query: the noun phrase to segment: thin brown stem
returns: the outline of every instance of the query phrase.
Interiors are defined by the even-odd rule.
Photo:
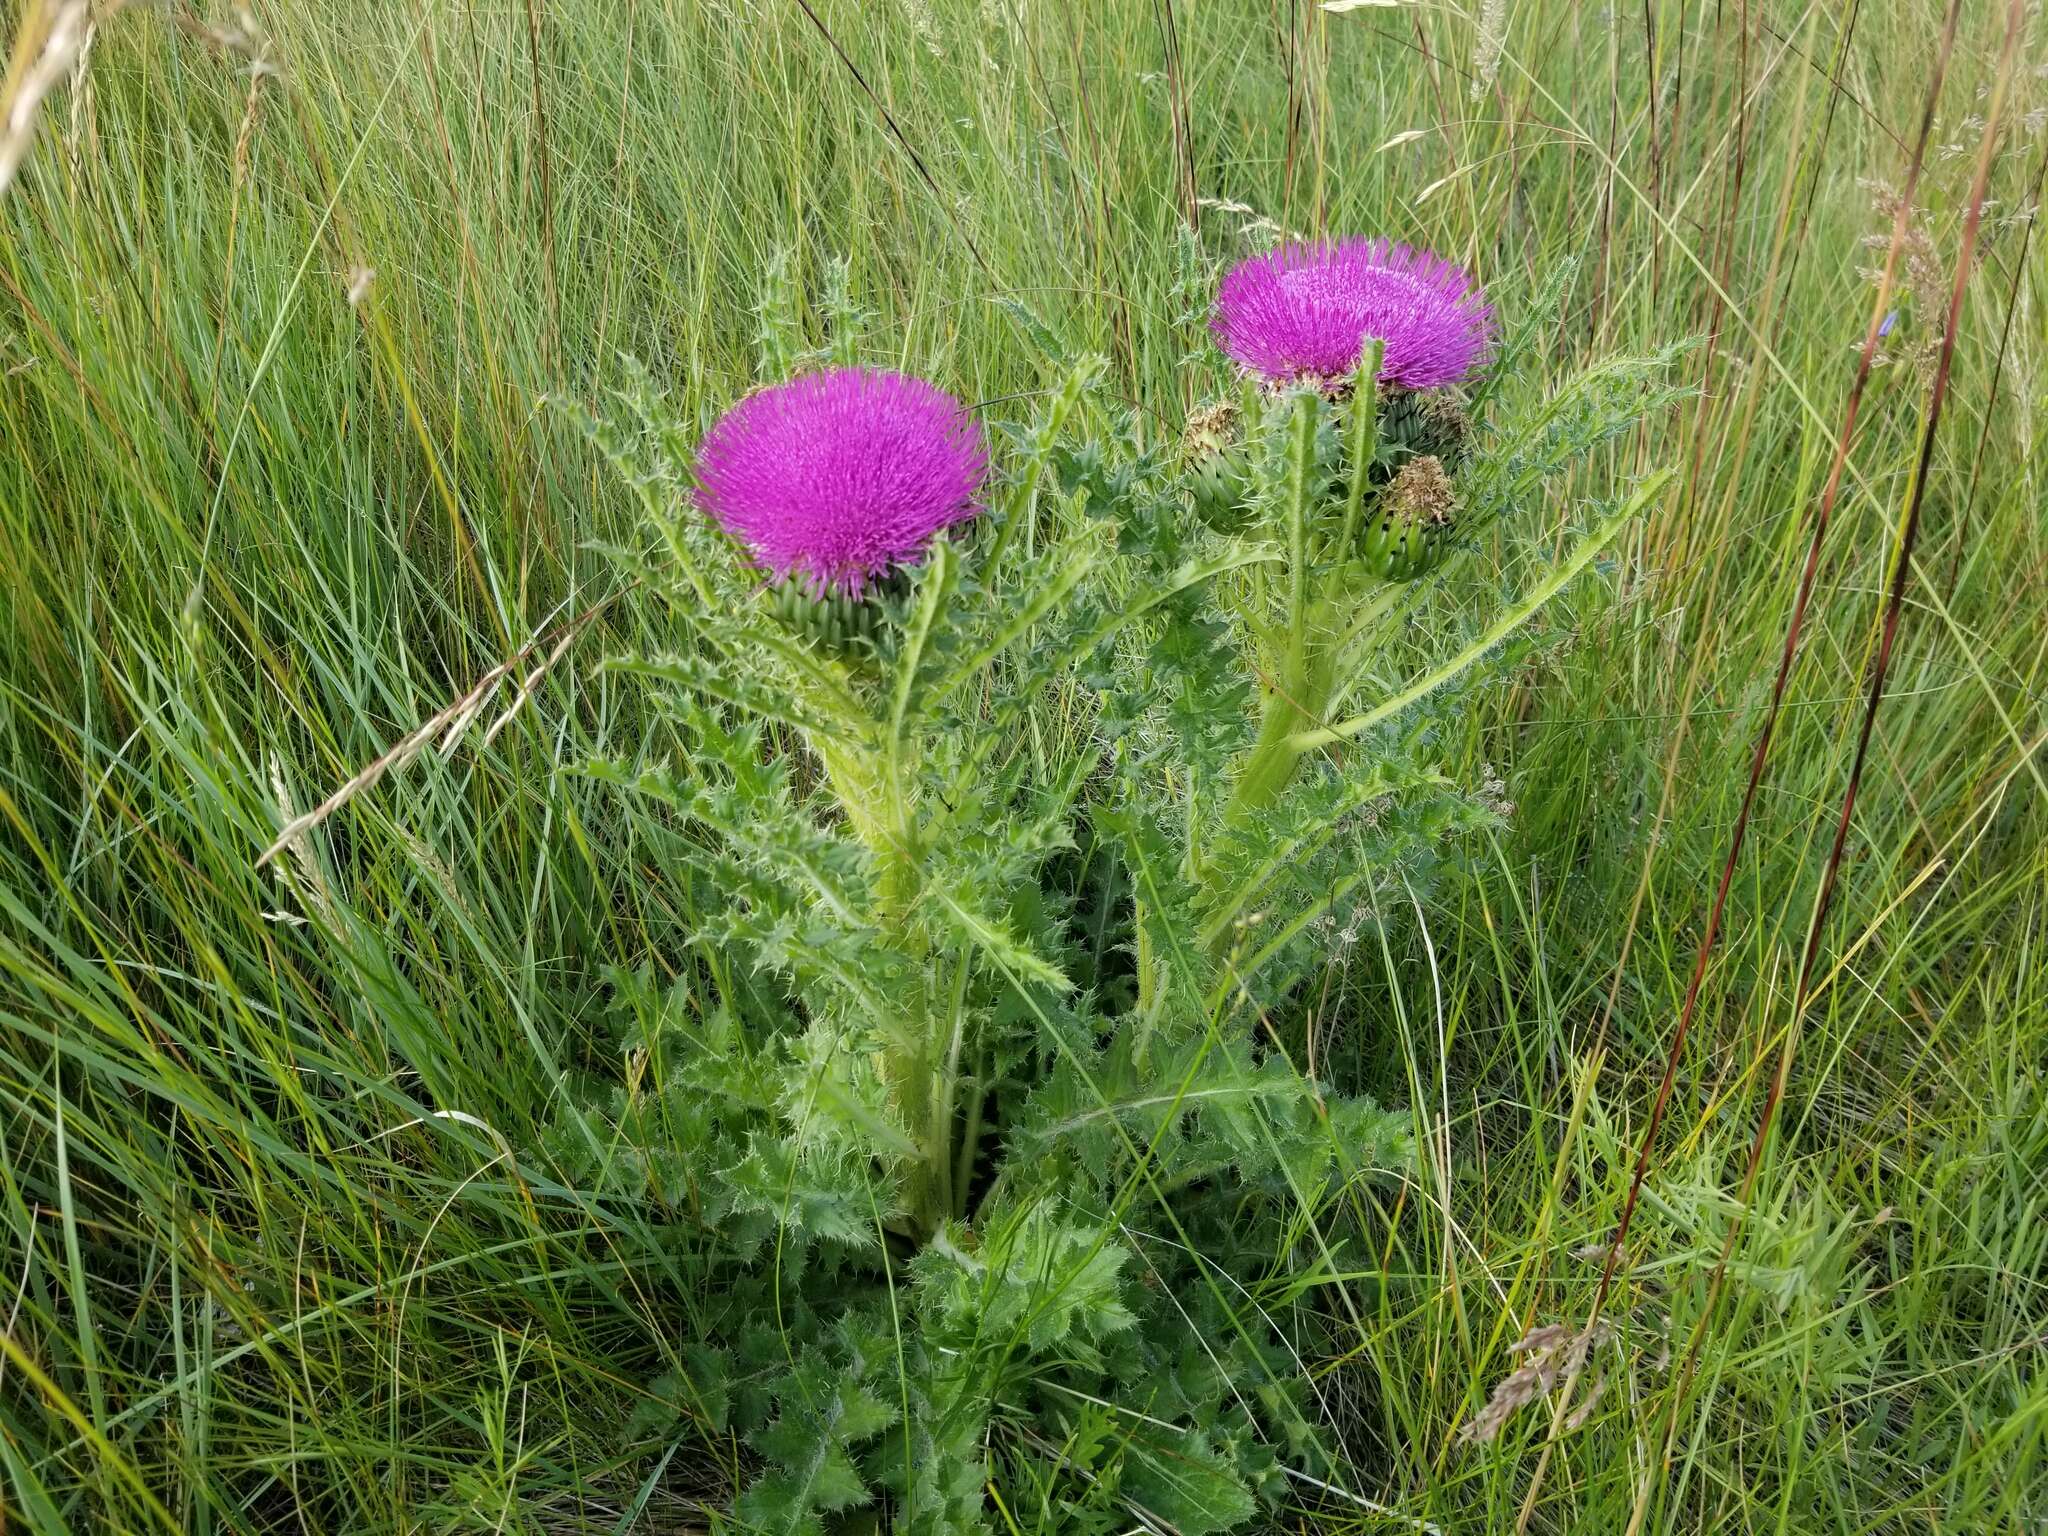
[[[1951,0],[1914,150],[1840,430],[1830,472],[1815,513],[1803,569],[1789,619],[1768,709],[1753,749],[1749,775],[1648,1120],[1643,1133],[1612,1242],[1608,1245],[1588,1326],[1595,1324],[1605,1308],[1620,1255],[1624,1252],[1696,1010],[1768,759],[1802,634],[1834,506],[1839,495],[1861,405],[1871,375],[1880,325],[1892,292],[1948,62],[1952,52],[1962,0]],[[1556,1418],[1561,1422],[1565,1404],[1560,1400]]]
[[[1770,1083],[1749,1152],[1741,1194],[1710,1283],[1706,1304],[1694,1329],[1672,1401],[1673,1426],[1724,1285],[1726,1273],[1784,1095],[1840,873],[1854,811],[1901,621],[1932,463],[1933,451],[1949,388],[1956,337],[1988,187],[2000,117],[2010,81],[2023,13],[2023,0],[2010,0],[1999,72],[1989,109],[1911,486],[1897,538],[1880,636],[1835,830],[1803,944],[1792,1013],[1778,1067]]]

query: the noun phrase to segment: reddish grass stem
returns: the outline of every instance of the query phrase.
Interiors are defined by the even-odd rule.
[[[1831,845],[1803,945],[1792,1014],[1777,1070],[1771,1080],[1750,1149],[1740,1197],[1709,1286],[1708,1298],[1689,1345],[1672,1402],[1672,1428],[1720,1296],[1728,1266],[1784,1094],[1836,888],[1856,802],[1900,624],[1918,536],[1935,440],[1946,402],[1963,301],[1973,263],[2001,115],[2021,28],[2024,0],[2010,0],[1997,82],[1989,109],[1919,447],[1915,473],[1897,538],[1878,647],[1871,673],[1850,768]]]
[[[1815,514],[1804,566],[1788,625],[1767,713],[1753,749],[1750,772],[1655,1099],[1640,1146],[1614,1239],[1603,1266],[1593,1314],[1596,1319],[1609,1293],[1618,1256],[1623,1252],[1655,1143],[1669,1101],[1760,786],[1798,648],[1831,517],[1840,489],[1858,417],[1877,350],[1878,334],[1891,292],[1953,42],[1962,0],[1951,0],[1931,80],[1921,127],[1895,221],[1893,233],[1827,481]]]

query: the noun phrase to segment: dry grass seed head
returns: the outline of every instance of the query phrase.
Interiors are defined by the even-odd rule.
[[[1524,1363],[1501,1380],[1482,1409],[1458,1431],[1463,1443],[1486,1443],[1496,1438],[1516,1412],[1547,1397],[1561,1384],[1567,1387],[1583,1372],[1592,1352],[1617,1337],[1614,1325],[1603,1317],[1576,1331],[1562,1322],[1535,1327],[1509,1347],[1510,1353],[1527,1356]],[[1591,1403],[1604,1387],[1604,1372],[1586,1402],[1574,1411],[1575,1428],[1590,1414]]]

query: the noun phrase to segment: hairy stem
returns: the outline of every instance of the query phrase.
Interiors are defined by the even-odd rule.
[[[1362,514],[1365,493],[1377,447],[1377,378],[1386,347],[1381,339],[1369,337],[1354,377],[1349,408],[1349,430],[1345,437],[1348,480],[1340,536],[1330,552],[1330,560],[1340,566],[1350,558]]]
[[[921,993],[912,1017],[889,1021],[880,1073],[916,1153],[902,1180],[906,1214],[919,1240],[929,1236],[954,1211],[954,1129],[957,1068],[965,1026],[964,997],[967,963],[963,955],[957,965],[948,1009]],[[919,963],[929,960],[929,938],[915,922],[924,840],[895,755],[875,750],[850,736],[812,739],[850,830],[874,856],[879,873],[871,915],[883,941]]]
[[[1315,489],[1314,443],[1318,401],[1312,391],[1300,390],[1289,403],[1286,479],[1288,549],[1287,668],[1294,671],[1303,667],[1307,645],[1308,595],[1310,572],[1309,525]]]

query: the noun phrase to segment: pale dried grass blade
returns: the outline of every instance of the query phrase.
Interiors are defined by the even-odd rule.
[[[298,875],[297,895],[301,903],[317,915],[325,916],[331,911],[332,898],[309,836],[301,829],[285,843]],[[289,827],[300,820],[280,758],[273,754],[269,763],[272,789],[281,819]],[[272,920],[295,926],[304,925],[305,917],[279,911],[267,914]],[[278,872],[281,882],[287,883],[281,868]]]
[[[1468,165],[1456,169],[1426,186],[1415,199],[1415,206],[1419,207],[1430,199],[1438,192],[1464,175],[1472,168]]]
[[[4,194],[31,146],[43,101],[82,55],[92,32],[88,0],[32,0],[10,56],[4,84],[0,84],[0,194]]]
[[[444,757],[458,743],[498,685],[527,665],[543,644],[554,642],[545,660],[523,684],[510,709],[516,711],[575,636],[630,587],[624,588],[599,601],[558,629],[537,634],[506,661],[488,670],[463,694],[432,715],[311,810],[288,820],[255,863],[259,870],[357,796],[371,788],[387,774],[408,764],[440,736]]]
[[[564,634],[544,660],[529,673],[512,701],[486,731],[481,744],[487,749],[533,696],[538,686],[555,664],[567,650],[577,631],[573,628]]]

